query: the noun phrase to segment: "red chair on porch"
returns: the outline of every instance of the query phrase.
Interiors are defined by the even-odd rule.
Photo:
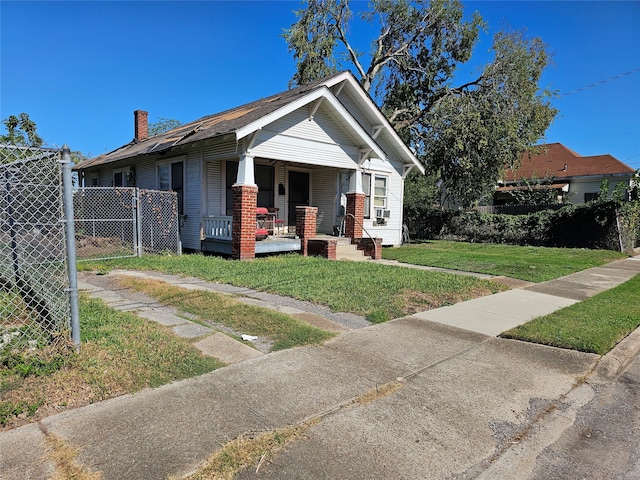
[[[256,207],[256,218],[257,222],[256,235],[256,240],[258,241],[266,239],[269,235],[269,231],[266,224],[268,221],[269,212],[267,208],[261,207]]]

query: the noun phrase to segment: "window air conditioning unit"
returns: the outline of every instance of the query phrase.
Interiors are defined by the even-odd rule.
[[[375,217],[378,218],[390,218],[390,210],[380,208],[376,208],[375,211]]]

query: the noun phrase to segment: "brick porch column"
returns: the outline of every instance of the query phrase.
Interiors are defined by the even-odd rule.
[[[255,258],[256,228],[256,208],[258,187],[255,185],[236,184],[232,186],[233,196],[232,244],[232,258],[239,260],[249,260]]]
[[[307,256],[308,252],[308,247],[307,243],[309,239],[316,237],[317,217],[317,207],[303,206],[298,206],[296,209],[296,234],[301,240],[301,252],[303,256]]]
[[[346,195],[347,201],[345,223],[345,236],[352,239],[355,238],[362,238],[363,232],[362,225],[364,221],[364,203],[365,197],[364,193],[347,193]],[[353,217],[358,220],[355,222]]]

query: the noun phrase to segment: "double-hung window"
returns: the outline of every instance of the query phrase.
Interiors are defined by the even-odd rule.
[[[157,164],[157,178],[159,190],[168,190],[176,192],[177,196],[178,210],[179,215],[184,215],[184,164],[182,160],[177,162]]]
[[[364,218],[371,218],[372,208],[387,208],[387,204],[388,178],[385,176],[377,175],[373,175],[369,173],[362,173],[362,181],[363,191],[365,195],[364,204]]]
[[[373,191],[374,195],[374,208],[387,208],[387,177],[383,176],[375,176],[374,179]]]

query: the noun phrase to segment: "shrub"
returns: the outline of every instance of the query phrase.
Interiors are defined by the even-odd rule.
[[[411,235],[416,238],[426,239],[441,238],[454,238],[462,241],[523,245],[618,250],[620,245],[616,221],[616,211],[621,208],[619,202],[611,201],[595,201],[585,204],[569,205],[557,210],[545,210],[525,215],[490,214],[473,211],[442,211],[432,207],[412,208],[405,216]],[[633,224],[638,208],[627,207],[624,211]]]

